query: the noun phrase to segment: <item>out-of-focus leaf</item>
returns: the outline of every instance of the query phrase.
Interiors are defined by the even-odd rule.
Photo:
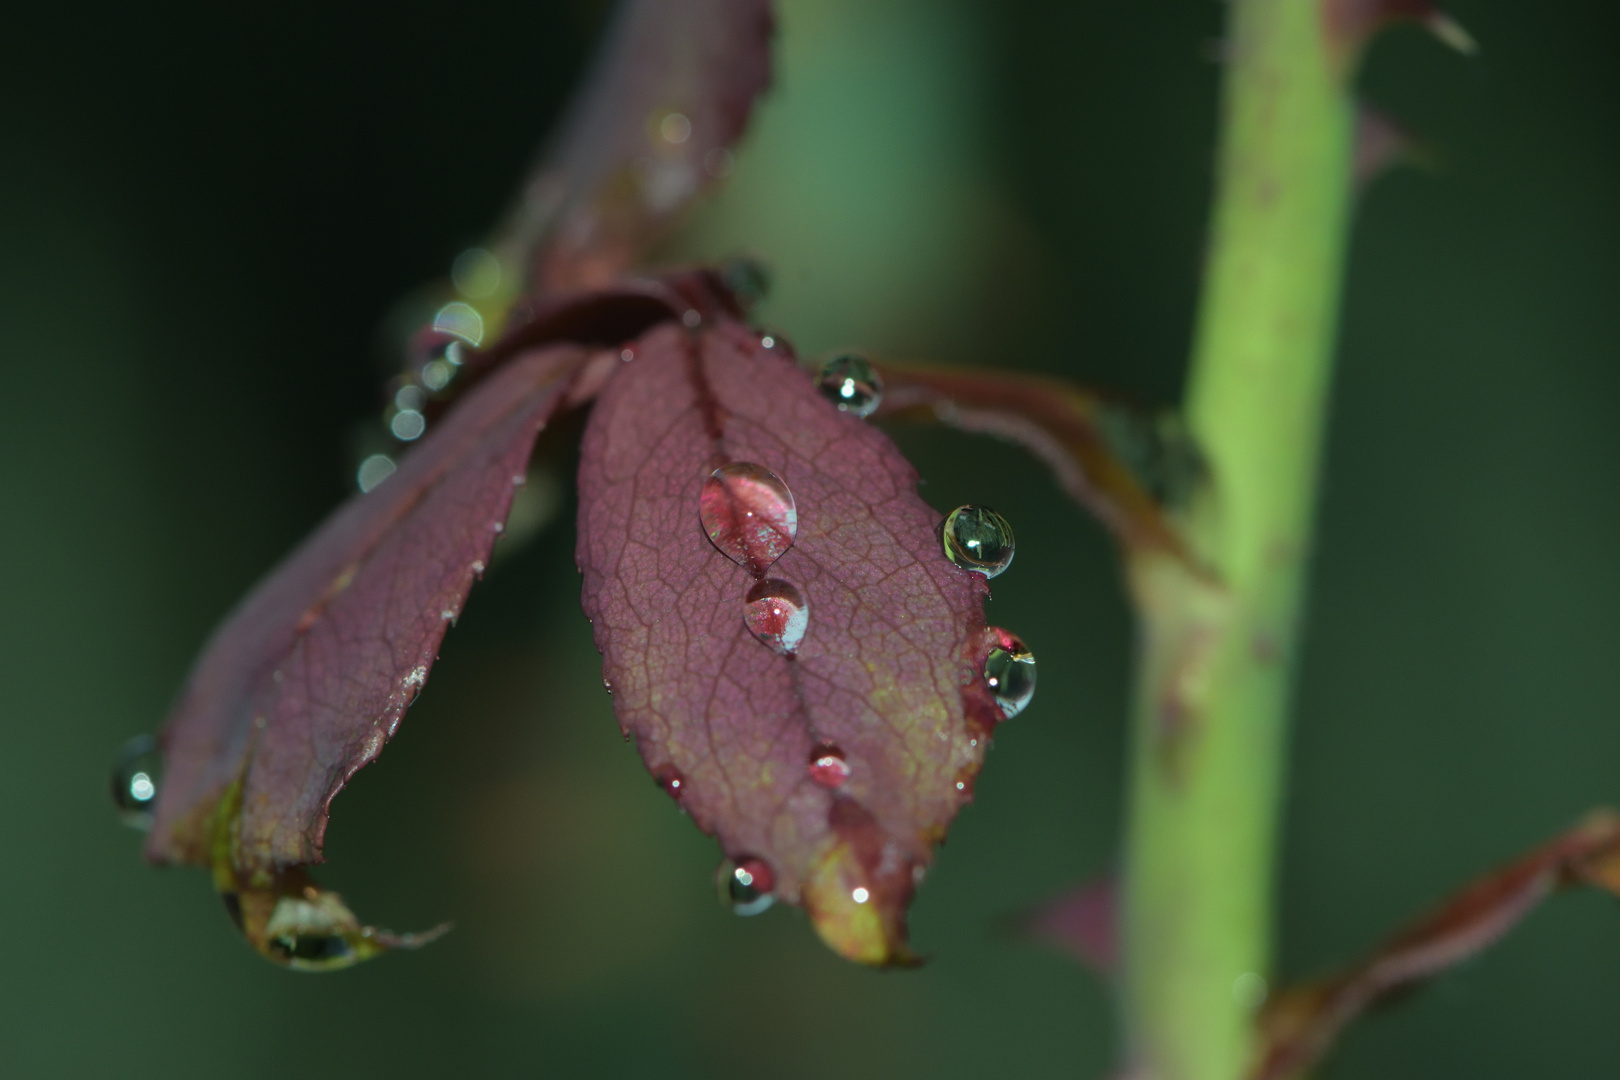
[[[932,851],[970,791],[1000,712],[982,675],[986,655],[1003,638],[983,623],[984,579],[946,560],[937,531],[941,516],[917,497],[915,472],[882,433],[827,403],[779,342],[772,349],[738,323],[723,319],[697,334],[669,325],[648,333],[603,390],[588,424],[581,457],[578,560],[584,575],[584,597],[620,721],[659,782],[738,865],[761,868],[778,898],[805,906],[822,938],[846,957],[875,964],[908,962],[904,912]],[[754,627],[778,642],[775,649],[745,626],[745,605],[778,583],[790,584],[809,616],[796,630],[767,610]],[[763,466],[791,491],[793,516],[759,470],[738,470],[728,487],[705,486],[716,469],[741,463]],[[772,561],[789,533],[793,544]]]
[[[1444,44],[1465,55],[1472,55],[1478,51],[1477,42],[1467,30],[1430,0],[1323,0],[1324,26],[1332,52],[1346,71],[1351,70],[1370,39],[1386,27],[1399,22],[1417,22]]]
[[[1053,946],[1080,960],[1099,974],[1113,975],[1118,965],[1118,945],[1116,925],[1118,883],[1110,877],[1078,885],[1018,917],[1017,928],[1022,935]]]
[[[216,632],[195,666],[160,739],[166,765],[146,852],[153,861],[211,864],[222,892],[281,894],[288,868],[318,861],[331,801],[356,771],[376,757],[427,678],[441,639],[489,557],[538,432],[562,402],[586,355],[580,349],[562,346],[516,358],[466,397],[375,490],[344,505],[245,599]]]
[[[518,280],[539,291],[605,286],[634,266],[699,192],[731,172],[730,147],[744,131],[754,100],[770,84],[773,19],[769,0],[628,0],[618,13],[592,71],[572,105],[563,126],[549,144],[498,247],[504,265],[524,268]]]
[[[1297,1077],[1323,1057],[1345,1025],[1370,1006],[1438,974],[1472,956],[1502,937],[1542,900],[1560,887],[1587,884],[1620,896],[1620,814],[1600,809],[1568,832],[1474,882],[1390,940],[1363,962],[1335,977],[1287,989],[1272,998],[1261,1013],[1262,1056],[1252,1074],[1253,1080],[1286,1080]]]
[[[1354,147],[1353,166],[1355,186],[1358,191],[1364,191],[1372,182],[1397,165],[1408,163],[1429,166],[1434,163],[1435,156],[1432,149],[1386,114],[1366,104],[1358,106]]]
[[[936,420],[966,431],[997,436],[1019,444],[1051,468],[1062,489],[1101,520],[1127,548],[1164,551],[1188,559],[1186,545],[1170,515],[1204,480],[1204,464],[1190,439],[1171,416],[1150,417],[1057,379],[1001,371],[903,366],[885,362],[877,366],[885,386],[879,417]]]

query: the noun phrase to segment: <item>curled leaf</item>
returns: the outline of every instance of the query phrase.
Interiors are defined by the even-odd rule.
[[[561,404],[586,355],[577,348],[555,348],[517,358],[471,393],[403,459],[399,468],[373,491],[349,500],[245,599],[217,630],[197,662],[160,739],[166,767],[145,852],[154,861],[211,865],[222,891],[241,894],[244,914],[253,893],[275,908],[286,894],[293,867],[318,861],[332,800],[357,770],[375,758],[424,683],[447,627],[457,616],[474,579],[482,573],[540,429]],[[323,901],[310,910],[335,916],[336,909]]]
[[[1474,882],[1390,940],[1364,961],[1332,978],[1289,988],[1271,998],[1261,1014],[1262,1056],[1251,1075],[1253,1080],[1285,1080],[1302,1075],[1325,1055],[1344,1026],[1372,1005],[1434,976],[1483,950],[1510,930],[1541,901],[1558,888],[1585,884],[1620,896],[1620,813],[1599,809],[1568,832]]]
[[[1149,417],[1058,379],[999,371],[905,366],[886,363],[877,366],[886,389],[877,416],[904,419],[932,419],[966,431],[996,436],[1021,445],[1050,468],[1061,487],[1108,526],[1125,547],[1188,556],[1187,546],[1170,514],[1204,481],[1204,461],[1173,416]]]
[[[765,866],[777,899],[804,905],[824,940],[846,957],[873,964],[909,962],[904,915],[915,885],[971,786],[1000,713],[981,673],[996,636],[983,622],[984,579],[946,560],[937,533],[941,516],[917,497],[915,472],[882,433],[826,402],[779,342],[771,349],[743,325],[720,317],[696,335],[674,325],[657,328],[633,346],[633,357],[607,382],[588,423],[581,456],[578,560],[584,575],[583,595],[621,724],[660,783],[738,865]],[[745,464],[748,479],[703,502],[704,486]],[[771,477],[777,478],[794,504],[791,527]],[[761,532],[729,527],[749,520],[769,522]],[[756,620],[756,602],[775,605]]]

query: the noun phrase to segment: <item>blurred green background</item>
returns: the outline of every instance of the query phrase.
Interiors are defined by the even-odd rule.
[[[9,12],[0,55],[0,524],[4,857],[0,904],[0,1076],[505,1076],[709,1078],[1102,1077],[1113,1060],[1107,989],[1062,956],[1000,936],[997,919],[1115,861],[1130,627],[1108,543],[1018,452],[937,432],[898,430],[936,507],[988,500],[1018,526],[1018,566],[996,584],[992,614],[1040,653],[1038,701],[1007,729],[914,910],[914,938],[935,959],[920,972],[870,973],[834,959],[792,909],[739,921],[713,899],[714,847],[670,806],[618,735],[578,600],[569,517],[490,573],[396,742],[337,802],[324,876],[369,920],[404,930],[454,918],[457,930],[432,948],[323,978],[276,970],[239,943],[201,871],[149,869],[107,805],[105,767],[123,738],[156,727],[205,634],[231,603],[350,488],[353,428],[379,406],[384,314],[494,222],[602,26],[602,3],[420,2],[377,14],[305,1],[243,5],[31,5]],[[1405,29],[1378,43],[1364,80],[1369,96],[1442,147],[1443,170],[1390,176],[1365,199],[1357,222],[1288,810],[1280,966],[1291,977],[1351,959],[1398,919],[1599,803],[1620,803],[1620,558],[1620,142],[1620,9],[1594,0],[1457,0],[1452,9],[1485,45],[1472,63]],[[1221,6],[966,0],[785,0],[778,84],[739,155],[732,186],[693,217],[678,254],[759,251],[777,265],[777,291],[761,315],[811,353],[844,345],[1062,373],[1165,404],[1180,391],[1209,192]],[[1499,948],[1352,1033],[1326,1078],[1609,1077],[1620,984],[1620,910],[1593,894],[1555,900]]]

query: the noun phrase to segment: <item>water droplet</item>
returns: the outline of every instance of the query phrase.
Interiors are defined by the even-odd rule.
[[[702,315],[697,309],[693,308],[685,311],[682,315],[682,323],[689,329],[697,329],[702,323]]]
[[[654,781],[670,796],[678,800],[684,794],[686,787],[686,781],[683,773],[673,765],[667,764],[658,768],[654,774]]]
[[[426,431],[426,421],[422,413],[413,409],[402,409],[394,413],[389,423],[390,430],[394,437],[403,442],[415,441]]]
[[[427,396],[422,387],[408,383],[399,388],[395,393],[394,398],[395,407],[401,410],[416,411],[420,412],[426,404]]]
[[[484,321],[478,310],[470,305],[459,301],[453,301],[442,306],[434,316],[433,329],[441,333],[454,335],[475,347],[481,343],[484,333]]]
[[[666,142],[672,145],[684,144],[690,137],[692,133],[692,125],[688,117],[679,112],[670,112],[663,117],[658,126],[660,135]]]
[[[430,391],[437,392],[444,389],[454,378],[456,366],[445,357],[438,357],[427,362],[421,369],[420,377],[425,388]]]
[[[864,419],[877,409],[881,402],[883,389],[881,377],[864,357],[854,354],[844,354],[827,361],[818,380],[818,387],[823,396],[841,410]]]
[[[362,462],[357,472],[357,484],[361,492],[369,492],[394,472],[397,466],[390,456],[378,453],[369,456]]]
[[[866,904],[870,898],[870,893],[868,889],[864,887],[857,887],[852,890],[851,897],[856,904]]]
[[[760,465],[746,462],[733,462],[715,470],[705,481],[699,497],[699,512],[701,524],[712,543],[725,555],[756,573],[761,573],[783,555],[793,543],[797,533],[797,516],[794,498],[784,481],[773,472]]]
[[[326,964],[349,960],[354,952],[354,946],[347,938],[339,934],[316,934],[285,934],[270,939],[266,945],[275,958],[285,963]]]
[[[461,294],[470,299],[482,299],[493,295],[501,285],[502,273],[500,262],[490,251],[475,247],[464,250],[454,261],[451,273],[453,283]]]
[[[984,676],[1005,719],[1010,719],[1025,709],[1034,695],[1036,678],[1035,657],[1019,639],[999,631],[1003,644],[991,650],[985,661]]]
[[[627,363],[635,360],[635,351],[631,348],[624,348],[620,353],[620,360]]]
[[[773,349],[776,345],[776,340],[773,335],[767,334],[760,337],[760,344],[762,348],[768,350]]]
[[[155,738],[150,735],[139,735],[126,742],[115,760],[111,773],[111,791],[114,803],[124,823],[132,827],[144,830],[150,828],[161,772],[161,762]]]
[[[744,624],[754,636],[780,654],[791,655],[796,652],[807,630],[809,614],[806,601],[800,590],[790,583],[776,579],[767,579],[755,583],[745,595]]]
[[[849,778],[851,769],[841,750],[837,747],[829,744],[823,744],[813,749],[809,765],[809,774],[813,781],[826,788],[835,789],[841,787]]]
[[[942,526],[942,542],[946,556],[959,567],[994,579],[1012,564],[1015,548],[1014,534],[1008,521],[995,511],[986,507],[968,505],[957,508],[948,515]]]
[[[735,914],[742,916],[758,915],[774,904],[774,873],[764,860],[753,856],[744,856],[736,859],[728,859],[722,862],[717,877],[717,885],[723,902],[729,905]]]

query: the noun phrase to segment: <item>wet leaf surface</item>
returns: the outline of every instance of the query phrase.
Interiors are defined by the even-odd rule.
[[[777,899],[804,905],[825,941],[847,957],[875,964],[907,962],[904,912],[933,848],[970,792],[999,712],[979,672],[996,635],[983,624],[984,579],[947,561],[937,531],[942,516],[916,495],[917,474],[882,433],[827,402],[781,344],[769,350],[741,324],[723,320],[696,335],[670,325],[648,333],[603,390],[587,427],[581,458],[578,560],[584,575],[583,595],[620,720],[659,783],[738,866],[763,859]],[[705,527],[699,500],[716,470],[739,462],[758,466],[782,480],[797,506],[791,545],[778,552],[779,532],[769,530],[769,562],[754,549],[728,555]],[[808,615],[788,652],[744,621],[767,568],[772,596],[788,584]],[[727,515],[779,513],[781,497],[770,484],[749,484],[726,494]]]
[[[216,631],[192,672],[161,738],[166,767],[146,851],[153,861],[212,864],[222,890],[268,888],[288,867],[319,861],[331,800],[357,770],[375,758],[425,681],[444,634],[487,561],[538,432],[561,403],[585,353],[560,347],[523,356],[491,377],[445,418],[372,493],[352,498],[255,589]]]
[[[1154,417],[1119,405],[1061,380],[1001,371],[924,367],[877,363],[885,389],[877,417],[937,421],[968,432],[991,435],[1020,445],[1049,467],[1063,490],[1102,521],[1127,548],[1165,551],[1186,559],[1186,546],[1172,518],[1172,509],[1185,502],[1204,479],[1204,464],[1191,443],[1169,417]]]
[[[1343,1028],[1366,1009],[1439,974],[1473,956],[1503,936],[1548,895],[1565,886],[1590,885],[1620,896],[1620,815],[1600,809],[1570,831],[1472,883],[1393,938],[1358,965],[1334,977],[1289,988],[1272,997],[1261,1013],[1262,1058],[1252,1074],[1252,1080],[1288,1080],[1302,1075],[1326,1054]]]

